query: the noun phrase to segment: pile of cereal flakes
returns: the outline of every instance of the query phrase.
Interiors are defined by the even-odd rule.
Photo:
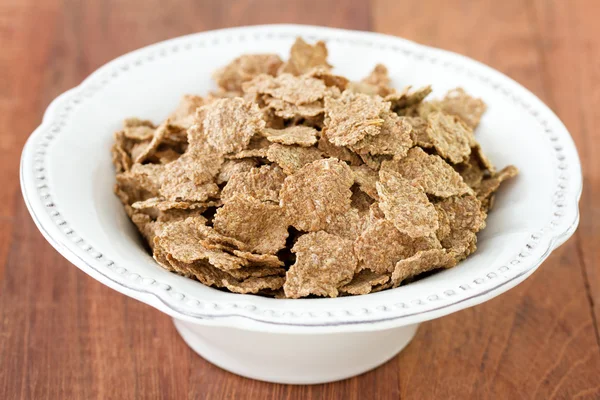
[[[327,49],[323,41],[311,45],[297,38],[285,63],[277,54],[244,54],[213,74],[220,90],[205,97],[185,95],[177,109],[158,127],[148,120],[128,119],[116,134],[112,152],[116,173],[116,192],[130,217],[148,243],[155,260],[166,269],[209,285],[234,292],[286,298],[365,294],[399,286],[430,270],[453,267],[476,250],[477,234],[483,227],[500,183],[518,173],[513,165],[497,171],[483,153],[473,134],[486,107],[482,100],[470,96],[461,89],[450,90],[442,100],[424,101],[431,88],[395,90],[391,86],[386,67],[378,64],[369,76],[356,83],[333,73],[327,61]]]

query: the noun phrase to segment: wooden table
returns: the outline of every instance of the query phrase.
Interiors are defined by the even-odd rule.
[[[0,399],[81,399],[184,398],[389,399],[475,398],[600,399],[600,269],[600,201],[600,30],[596,0],[547,1],[533,0],[437,1],[433,0],[297,1],[268,0],[220,1],[107,0],[89,1],[62,0],[0,0],[0,248]],[[515,289],[487,303],[422,325],[412,344],[387,364],[362,376],[332,384],[305,387],[268,384],[238,377],[207,363],[184,344],[167,316],[105,287],[78,270],[56,253],[37,231],[26,210],[19,191],[18,166],[21,149],[28,135],[40,122],[45,107],[55,96],[75,85],[96,68],[120,54],[157,41],[204,30],[240,25],[285,22],[304,23],[383,32],[462,53],[495,67],[525,85],[556,111],[576,140],[582,159],[585,177],[581,225],[574,237],[554,253],[539,271]]]

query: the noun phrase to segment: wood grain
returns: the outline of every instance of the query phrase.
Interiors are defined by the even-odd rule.
[[[0,194],[0,399],[136,399],[140,398],[263,399],[396,399],[473,398],[600,399],[600,341],[598,335],[600,308],[599,238],[600,208],[595,200],[600,196],[600,139],[596,127],[600,125],[600,38],[596,21],[597,3],[593,0],[561,2],[541,0],[478,1],[454,0],[288,1],[264,0],[224,1],[92,0],[0,0],[0,161],[2,190]],[[311,386],[275,385],[241,378],[217,368],[196,355],[181,341],[168,317],[143,304],[112,291],[71,266],[46,243],[33,224],[20,197],[18,174],[19,153],[29,133],[39,124],[44,109],[55,96],[73,86],[99,66],[122,53],[164,39],[203,30],[242,25],[279,22],[302,23],[384,32],[465,54],[495,67],[525,85],[551,106],[571,131],[580,151],[585,179],[581,208],[581,225],[575,236],[551,256],[541,269],[517,288],[489,302],[422,325],[414,341],[400,355],[379,368],[361,376],[332,384]]]

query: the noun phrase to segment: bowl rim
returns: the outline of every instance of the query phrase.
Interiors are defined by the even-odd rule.
[[[294,333],[378,330],[416,323],[445,315],[486,301],[515,286],[536,270],[552,251],[567,240],[575,231],[579,221],[578,204],[582,188],[581,166],[574,143],[566,128],[551,110],[533,94],[516,82],[495,70],[467,57],[384,34],[304,25],[277,24],[238,27],[202,32],[175,38],[144,47],[116,58],[94,71],[78,86],[65,92],[54,99],[45,111],[42,123],[30,136],[23,150],[20,168],[20,182],[25,203],[38,229],[57,251],[82,270],[109,287],[153,306],[173,317],[202,324],[235,327],[254,330]],[[270,309],[252,304],[253,296],[234,294],[232,300],[222,304],[216,301],[205,301],[188,297],[177,291],[173,282],[144,282],[144,276],[132,279],[126,268],[114,264],[106,255],[96,252],[88,240],[73,241],[68,225],[52,201],[52,193],[43,173],[49,144],[69,116],[68,111],[93,93],[98,86],[120,72],[133,67],[141,57],[154,54],[166,56],[199,42],[203,45],[218,45],[232,40],[290,38],[299,35],[312,40],[323,39],[379,47],[406,54],[480,77],[482,83],[490,85],[509,96],[538,120],[552,141],[561,144],[554,149],[558,158],[558,185],[570,180],[572,189],[555,202],[556,208],[548,229],[532,233],[531,238],[539,245],[535,252],[535,258],[517,251],[515,267],[511,270],[508,264],[499,268],[497,274],[478,289],[478,278],[464,283],[470,291],[468,295],[456,296],[454,302],[442,293],[429,295],[413,304],[376,305],[352,309],[306,313],[301,311],[303,302],[316,301],[324,302],[332,299],[292,299],[298,306],[291,310],[289,306],[277,309],[279,300],[272,299]],[[359,296],[366,299],[371,295]],[[565,161],[565,154],[571,157]]]

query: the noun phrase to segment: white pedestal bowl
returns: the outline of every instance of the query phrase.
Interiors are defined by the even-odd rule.
[[[372,369],[391,358],[411,340],[419,323],[486,301],[510,289],[535,271],[547,256],[573,233],[578,223],[578,202],[582,185],[579,157],[568,131],[551,110],[527,90],[501,73],[465,57],[385,35],[306,26],[273,25],[236,28],[200,33],[163,42],[124,55],[97,70],[79,86],[58,97],[49,106],[40,125],[27,142],[21,159],[21,182],[24,199],[36,225],[51,244],[72,263],[96,279],[118,291],[153,306],[171,316],[184,339],[197,353],[224,369],[252,378],[281,383],[320,383],[346,378]],[[281,300],[222,292],[162,270],[147,253],[112,190],[114,175],[109,152],[113,133],[126,117],[135,116],[160,121],[175,107],[183,93],[205,94],[214,89],[210,73],[243,53],[275,52],[285,56],[296,36],[327,42],[334,70],[355,80],[367,74],[378,62],[388,65],[394,86],[433,84],[434,98],[457,86],[485,100],[489,107],[475,134],[495,166],[517,165],[521,175],[501,189],[484,231],[478,236],[478,251],[458,266],[398,288],[367,295],[328,299]]]

